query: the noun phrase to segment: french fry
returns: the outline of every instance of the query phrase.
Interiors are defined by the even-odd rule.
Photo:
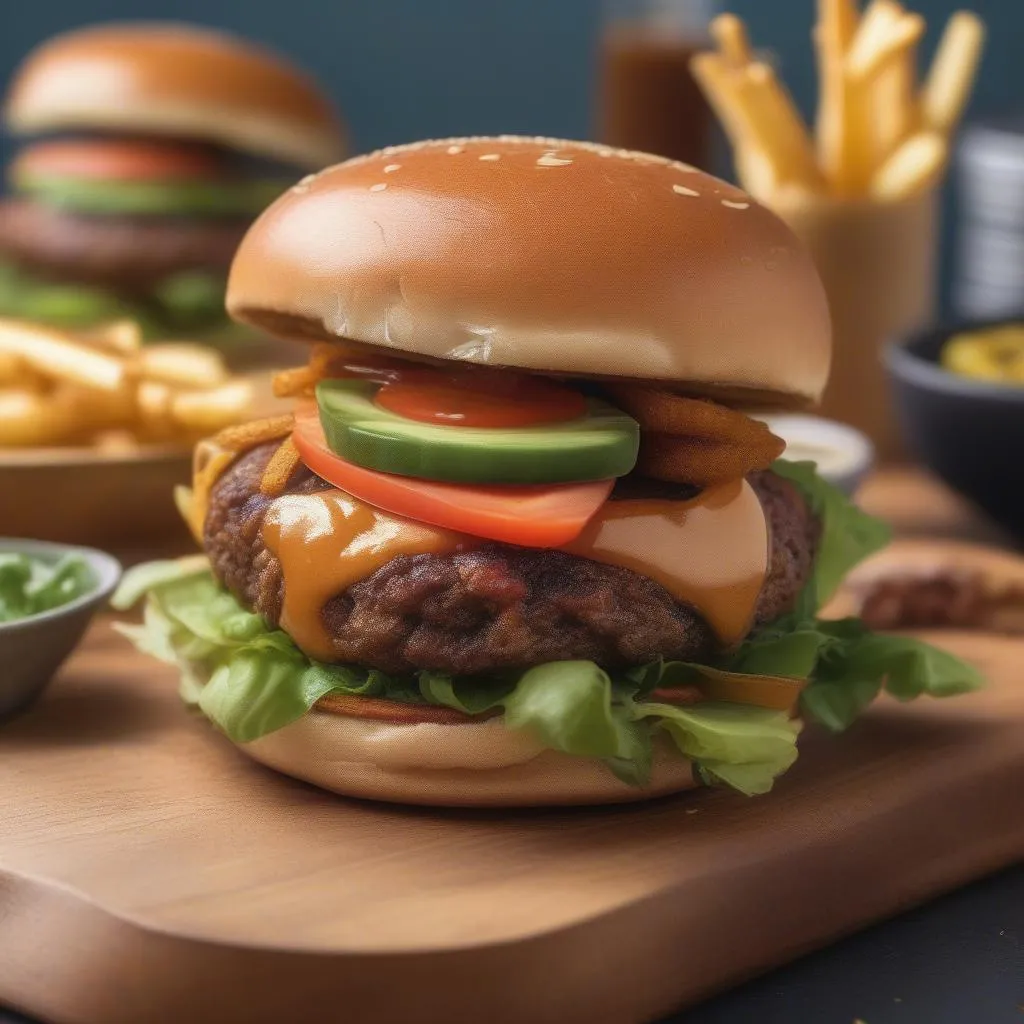
[[[118,428],[101,431],[92,438],[93,448],[100,454],[116,457],[131,454],[138,450],[139,444],[138,439],[132,431],[124,428]]]
[[[228,375],[226,368],[219,354],[211,349],[187,342],[175,342],[150,345],[141,349],[137,355],[136,364],[139,375],[146,380],[155,381],[187,388],[203,389],[216,387],[224,383]]]
[[[818,26],[823,34],[829,38],[837,55],[844,56],[851,45],[857,31],[860,15],[856,0],[818,0]]]
[[[119,320],[100,325],[84,332],[81,337],[84,341],[100,350],[123,356],[132,355],[140,349],[142,344],[142,333],[138,324],[130,320]]]
[[[908,60],[898,56],[881,68],[872,85],[870,94],[872,115],[872,157],[876,165],[882,165],[901,143],[916,130],[916,107],[913,91],[913,68]]]
[[[31,373],[19,356],[13,354],[0,351],[0,387],[9,388],[21,385]]]
[[[737,175],[742,186],[748,193],[762,201],[769,202],[781,192],[781,187],[777,181],[771,165],[755,147],[736,151],[735,160]]]
[[[934,131],[926,131],[915,134],[902,144],[882,166],[872,179],[870,192],[873,199],[884,201],[894,201],[906,198],[930,187],[940,175],[948,156],[948,144],[942,135]]]
[[[849,77],[857,81],[862,81],[877,73],[886,64],[909,51],[920,41],[925,31],[925,19],[919,15],[903,14],[892,20],[884,20],[877,37],[867,38],[866,44],[851,50],[846,63],[846,71]],[[882,19],[887,19],[887,15],[882,14]],[[858,44],[863,38],[858,35]]]
[[[140,382],[136,390],[135,399],[139,424],[144,434],[150,437],[164,437],[173,433],[174,423],[171,410],[175,391],[165,382],[147,380]]]
[[[885,49],[887,42],[899,24],[904,15],[901,6],[894,0],[871,0],[864,13],[846,55],[846,74],[852,74],[856,69],[871,65],[876,59],[877,52]]]
[[[751,87],[746,75],[732,70],[719,54],[703,53],[693,58],[691,64],[692,74],[697,78],[731,141],[737,154],[737,164],[741,170],[747,167],[746,160],[756,163],[762,187],[773,187],[788,176],[784,155],[780,152],[769,123],[762,119],[751,102]],[[746,155],[757,153],[756,157]]]
[[[732,14],[722,14],[713,19],[710,26],[710,32],[722,56],[727,62],[736,67],[744,67],[754,59],[744,24],[738,17]]]
[[[254,387],[251,379],[231,377],[219,352],[188,342],[172,342],[143,346],[139,325],[127,320],[115,321],[75,333],[21,321],[0,319],[0,446],[91,445],[97,450],[116,455],[145,441],[177,441],[191,444],[199,434],[228,428],[249,413]]]
[[[69,442],[75,435],[77,427],[73,412],[64,402],[26,390],[0,390],[0,446],[9,447],[51,446]]]
[[[860,120],[856,104],[847,89],[845,70],[846,55],[858,29],[859,15],[853,0],[819,0],[819,23],[813,36],[818,54],[819,82],[819,101],[817,117],[817,156],[822,173],[834,192],[844,196],[855,192],[860,174],[857,165]]]
[[[170,408],[172,419],[180,426],[197,433],[205,433],[218,430],[227,425],[236,422],[249,406],[252,398],[252,389],[249,381],[235,380],[211,390],[183,392],[173,395]]]
[[[865,142],[869,147],[873,167],[880,167],[903,141],[918,128],[917,105],[914,95],[916,75],[916,47],[924,33],[925,21],[918,15],[903,15],[891,23],[891,32],[862,64],[849,63],[847,74],[864,91],[867,135]]]
[[[66,383],[57,383],[53,390],[52,401],[64,403],[72,411],[76,422],[76,434],[83,439],[98,431],[118,428],[132,423],[135,406],[133,392],[128,389],[116,392],[105,392]]]
[[[924,86],[921,103],[924,122],[931,128],[948,135],[955,127],[963,113],[973,86],[985,41],[985,26],[977,16],[962,10],[951,17],[939,45]]]
[[[780,185],[795,184],[814,190],[821,184],[821,177],[810,138],[802,119],[789,93],[781,83],[772,68],[762,61],[753,61],[743,76],[741,94],[745,96],[755,119],[770,132],[773,138],[781,171],[777,170],[777,178]]]
[[[691,59],[690,68],[737,152],[758,148],[758,133],[755,125],[751,123],[750,113],[739,96],[738,80],[720,55],[713,53],[701,53]],[[765,162],[770,163],[770,157],[764,153]]]
[[[0,323],[0,353],[18,357],[30,367],[53,378],[108,392],[123,391],[128,384],[130,375],[126,366],[121,360],[76,343],[68,336],[50,328],[4,319]]]

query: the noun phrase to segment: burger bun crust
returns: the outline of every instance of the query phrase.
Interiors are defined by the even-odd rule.
[[[314,710],[294,723],[240,747],[244,753],[270,768],[342,795],[396,803],[460,807],[523,807],[607,804],[640,801],[695,787],[692,765],[666,747],[658,747],[650,784],[640,788],[621,783],[601,761],[570,756],[544,748],[523,733],[507,730],[499,718],[480,723],[454,725],[390,723]]]
[[[105,131],[187,138],[211,142],[258,156],[290,163],[302,168],[315,168],[342,158],[345,132],[336,112],[318,87],[305,73],[268,50],[223,32],[193,26],[154,22],[109,24],[75,30],[54,37],[35,49],[18,68],[7,96],[4,113],[8,129],[15,133],[62,131]]]
[[[782,220],[735,187],[677,161],[587,143],[513,136],[438,140],[390,148],[350,160],[304,179],[269,207],[250,229],[234,260],[227,295],[228,312],[238,320],[286,337],[352,341],[430,360],[451,360],[593,378],[628,378],[759,407],[795,408],[815,403],[825,387],[830,363],[830,326],[826,296],[810,256]]]

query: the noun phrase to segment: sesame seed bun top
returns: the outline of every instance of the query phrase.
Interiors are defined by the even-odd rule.
[[[649,155],[578,142],[543,138],[485,137],[423,141],[358,157],[304,179],[268,208],[251,228],[235,256],[227,294],[228,311],[237,319],[285,336],[351,340],[418,356],[587,376],[641,379],[736,402],[791,408],[818,400],[828,377],[831,335],[826,298],[810,257],[782,220],[740,190],[689,166]]]

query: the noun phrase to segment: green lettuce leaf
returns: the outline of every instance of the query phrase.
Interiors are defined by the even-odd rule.
[[[741,705],[706,704],[684,709],[638,699],[665,681],[679,677],[680,667],[669,663],[646,666],[643,672],[613,677],[589,661],[554,662],[502,678],[452,677],[441,673],[421,672],[414,679],[393,677],[377,671],[316,663],[301,653],[284,631],[270,628],[260,617],[246,611],[219,586],[207,568],[199,572],[195,558],[176,563],[142,566],[128,572],[114,598],[115,607],[127,609],[145,593],[147,597],[143,623],[119,627],[140,649],[179,668],[182,677],[181,694],[236,742],[247,743],[296,721],[326,694],[358,695],[447,706],[473,715],[501,708],[506,727],[527,731],[546,747],[576,756],[600,759],[623,781],[642,786],[650,777],[656,735],[664,734],[681,752],[695,761],[706,779],[722,781],[748,794],[765,792],[795,758],[799,724],[783,714]]]
[[[250,742],[296,721],[326,694],[358,695],[450,707],[472,716],[499,709],[508,728],[525,730],[548,748],[576,756],[598,759],[627,784],[642,785],[649,779],[656,746],[666,740],[694,763],[699,777],[710,784],[724,784],[746,794],[764,793],[795,760],[800,721],[781,711],[710,700],[686,708],[655,699],[658,689],[695,685],[715,676],[772,676],[806,682],[800,701],[802,717],[837,731],[846,728],[884,688],[898,700],[955,695],[981,686],[980,673],[954,656],[911,638],[870,633],[858,620],[818,620],[817,611],[853,566],[885,544],[889,532],[816,475],[811,464],[778,462],[775,470],[794,482],[823,521],[820,551],[814,575],[790,614],[758,630],[740,646],[709,665],[658,661],[613,674],[586,660],[542,664],[524,672],[462,678],[425,670],[411,677],[393,677],[379,671],[316,663],[300,652],[288,635],[246,610],[216,582],[203,558],[141,566],[126,574],[113,603],[124,609],[146,596],[143,624],[120,627],[141,649],[180,668],[182,695],[236,742]]]
[[[815,565],[813,596],[816,602],[813,612],[822,606],[835,594],[846,575],[860,562],[889,543],[890,531],[886,524],[862,511],[840,490],[823,479],[817,472],[813,462],[793,462],[778,459],[772,466],[774,472],[795,484],[824,525]]]
[[[925,696],[940,698],[970,692],[984,684],[979,670],[948,652],[912,638],[873,633],[855,618],[831,621],[816,619],[817,609],[829,600],[850,570],[889,542],[889,530],[884,524],[860,510],[843,493],[816,474],[813,463],[794,463],[779,459],[772,470],[796,484],[823,524],[814,577],[798,600],[795,612],[755,633],[738,650],[729,667],[742,671],[793,676],[809,680],[800,698],[803,715],[837,732],[846,729],[883,690],[903,702]]]

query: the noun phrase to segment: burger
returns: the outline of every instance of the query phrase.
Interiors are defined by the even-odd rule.
[[[797,735],[808,721],[842,730],[884,688],[898,699],[955,694],[979,684],[974,669],[914,639],[870,634],[857,620],[823,621],[818,613],[852,565],[886,543],[886,530],[819,477],[812,464],[784,460],[783,445],[751,412],[811,405],[827,381],[830,345],[826,297],[808,256],[783,222],[740,190],[681,163],[580,142],[514,137],[436,140],[391,148],[337,165],[297,184],[257,219],[235,255],[226,292],[228,312],[241,322],[311,344],[309,363],[278,376],[277,393],[294,399],[294,414],[230,430],[198,446],[192,488],[178,498],[205,554],[141,567],[128,575],[117,602],[124,609],[146,596],[145,621],[124,627],[140,648],[180,667],[183,696],[254,760],[339,793],[392,801],[445,805],[543,805],[637,800],[705,784],[761,794],[797,759]]]
[[[31,53],[14,76],[3,113],[10,132],[37,137],[16,155],[9,168],[10,197],[0,202],[0,314],[77,327],[124,316],[135,318],[150,335],[214,335],[231,324],[224,312],[224,285],[231,258],[250,222],[303,171],[341,158],[343,130],[331,106],[311,80],[270,52],[220,32],[180,24],[105,24],[59,35]]]

